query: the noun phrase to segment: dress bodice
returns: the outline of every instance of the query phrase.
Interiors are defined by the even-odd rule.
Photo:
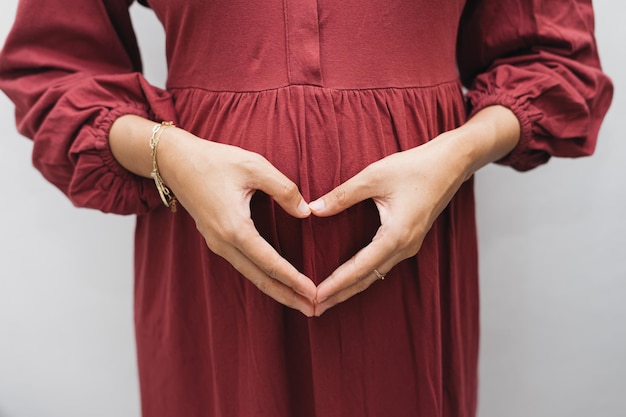
[[[458,25],[464,4],[462,0],[429,1],[423,0],[344,0],[267,0],[256,2],[241,0],[186,1],[182,0],[153,0],[149,2],[165,26],[169,69],[169,87],[198,87],[214,91],[257,91],[291,85],[311,85],[341,89],[430,86],[456,79],[455,47]]]

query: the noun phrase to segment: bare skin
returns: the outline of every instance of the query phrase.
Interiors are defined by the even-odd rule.
[[[380,273],[385,274],[401,261],[417,254],[427,233],[436,219],[465,180],[481,167],[508,154],[518,144],[520,133],[519,122],[512,112],[504,107],[494,106],[483,110],[461,127],[443,134],[421,146],[391,155],[368,166],[362,171],[324,196],[310,204],[313,214],[319,216],[332,216],[361,201],[372,197],[379,211],[381,225],[371,243],[338,268],[318,286],[315,310],[315,315],[319,316],[333,306],[366,289],[379,278],[373,271],[377,269]]]
[[[314,314],[314,301],[317,291],[314,283],[278,254],[271,245],[260,236],[253,224],[250,213],[250,200],[256,190],[261,190],[268,194],[290,214],[299,218],[310,216],[310,210],[295,185],[260,155],[236,147],[203,140],[181,129],[172,127],[163,131],[158,149],[158,163],[161,176],[196,222],[197,227],[211,250],[223,257],[262,291],[284,305],[298,310],[309,317]],[[152,167],[150,152],[146,151],[147,141],[154,122],[130,114],[117,119],[112,127],[109,138],[113,154],[123,166],[138,175],[149,178]]]
[[[232,146],[206,141],[178,128],[169,128],[162,133],[157,162],[163,179],[195,221],[209,248],[227,260],[262,291],[282,304],[298,310],[307,316],[320,315],[333,306],[368,288],[378,278],[373,272],[374,268],[385,274],[401,261],[417,253],[428,230],[463,182],[481,167],[506,155],[519,141],[520,129],[518,120],[510,110],[500,106],[492,106],[481,111],[461,127],[443,134],[421,146],[391,155],[372,164],[346,182],[310,204],[305,202],[296,185],[260,155]],[[378,207],[382,223],[373,241],[337,269],[318,286],[283,258],[259,235],[250,217],[250,199],[256,190],[261,190],[269,195],[290,214],[298,218],[304,218],[312,214],[319,216],[332,216],[365,199],[372,198]],[[155,123],[132,114],[117,118],[108,137],[113,154],[124,167],[137,175],[149,177],[152,165],[147,140]]]

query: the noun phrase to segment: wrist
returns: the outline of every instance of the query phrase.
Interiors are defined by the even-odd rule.
[[[496,105],[485,108],[477,113],[463,125],[450,132],[454,137],[466,178],[468,178],[485,165],[503,158],[513,150],[519,142],[521,128],[518,120],[512,111],[505,107]]]
[[[201,139],[186,131],[178,127],[172,126],[163,132],[160,139],[159,150],[157,157],[157,162],[160,174],[164,182],[169,185],[176,187],[180,168],[189,165],[194,160],[190,157],[197,151],[189,147],[194,145],[196,141],[200,141]]]
[[[109,144],[112,153],[116,160],[127,170],[141,177],[149,178],[152,170],[150,151],[148,140],[152,129],[155,123],[147,119],[134,115],[129,114],[118,117],[111,127],[109,134]]]
[[[190,141],[199,139],[183,130],[165,123],[161,124],[135,115],[122,115],[114,122],[109,133],[109,144],[113,155],[122,166],[136,175],[154,180],[157,189],[164,203],[174,210],[174,194],[170,187],[176,179],[178,168],[186,163],[187,157],[193,151],[185,148]]]
[[[154,125],[152,130],[152,134],[149,140],[149,145],[151,153],[151,157],[152,167],[151,176],[154,181],[162,201],[164,205],[170,208],[172,212],[176,212],[176,205],[177,201],[176,197],[168,186],[164,183],[157,161],[159,144],[162,136],[165,131],[173,126],[173,122],[164,122]]]

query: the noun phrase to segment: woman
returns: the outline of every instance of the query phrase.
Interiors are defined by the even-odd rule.
[[[613,88],[599,66],[594,38],[592,5],[585,1],[407,1],[224,1],[202,2],[151,0],[150,4],[165,26],[169,72],[166,92],[151,86],[140,76],[141,64],[127,9],[129,0],[23,2],[0,59],[0,87],[16,102],[19,131],[34,139],[34,164],[77,205],[138,216],[136,236],[136,335],[144,416],[342,416],[351,415],[420,416],[471,416],[475,415],[478,332],[478,285],[472,173],[495,160],[524,171],[545,162],[551,156],[578,156],[592,154],[601,120],[609,105]],[[468,87],[468,110],[459,79]]]

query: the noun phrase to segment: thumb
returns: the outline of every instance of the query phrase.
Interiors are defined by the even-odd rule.
[[[259,178],[255,188],[259,189],[270,196],[287,212],[291,215],[298,218],[304,218],[310,216],[311,210],[301,194],[296,184],[288,178],[275,167],[268,163]]]
[[[308,204],[314,215],[321,217],[331,216],[337,214],[358,203],[366,199],[371,197],[371,191],[368,182],[365,178],[365,173],[361,172],[344,183],[338,186],[330,192],[314,201]]]

